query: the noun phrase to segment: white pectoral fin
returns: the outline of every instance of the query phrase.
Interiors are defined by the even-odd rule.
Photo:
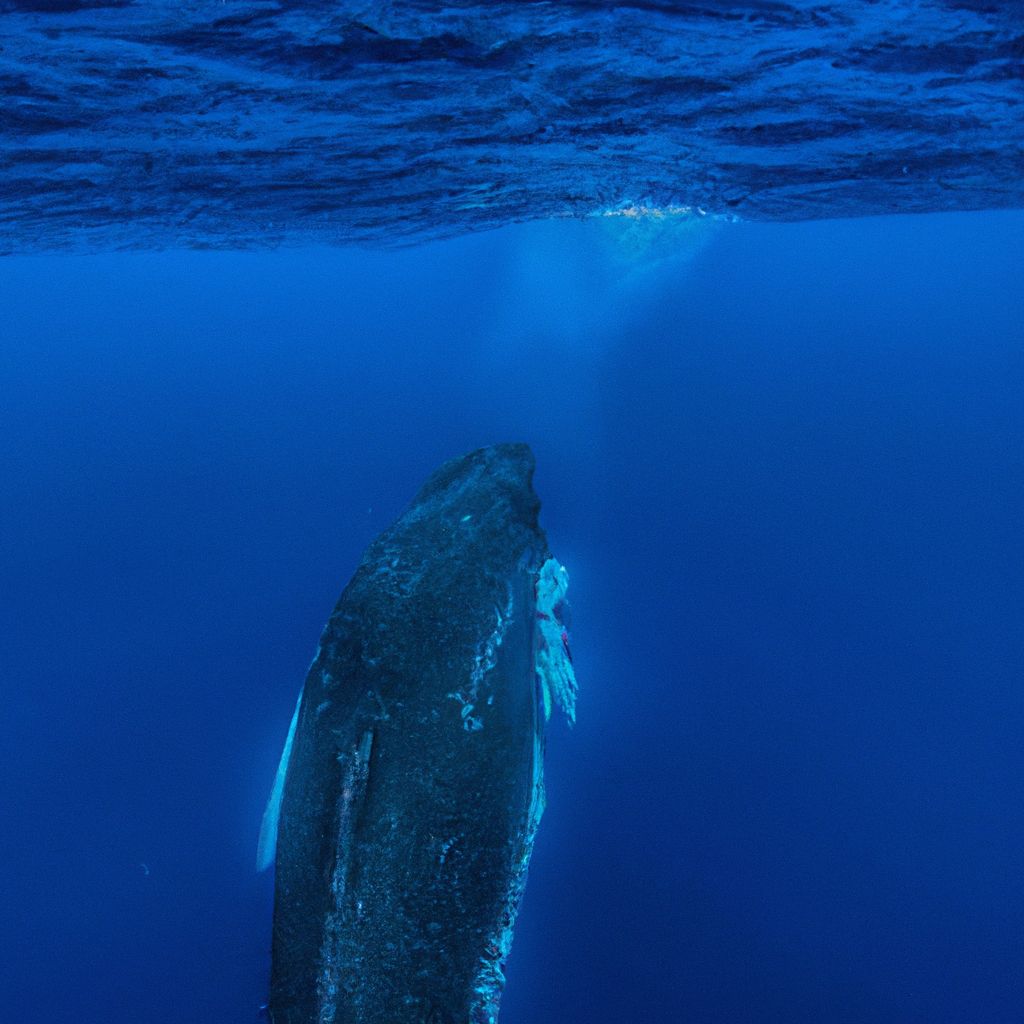
[[[262,872],[274,863],[282,799],[290,756],[298,721],[302,698],[301,690],[292,718],[272,789],[262,820],[257,849],[257,871]]]
[[[537,633],[535,664],[541,685],[545,722],[550,716],[553,702],[564,712],[570,724],[574,723],[578,686],[569,651],[568,636],[563,621],[566,614],[566,595],[569,581],[567,571],[553,558],[549,558],[540,569],[536,585]]]

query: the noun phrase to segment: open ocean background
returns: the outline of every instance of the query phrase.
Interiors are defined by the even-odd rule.
[[[576,730],[553,723],[547,764],[548,800],[512,954],[501,1024],[824,1024],[1010,1024],[1024,1020],[1024,746],[1024,213],[988,212],[773,224],[541,222],[381,253],[352,248],[11,257],[0,262],[0,659],[3,699],[0,751],[0,1019],[21,1024],[252,1024],[266,995],[272,882],[253,873],[257,831],[294,701],[324,621],[363,551],[441,461],[488,442],[526,439],[536,450],[543,525],[572,578],[573,648],[582,689]]]

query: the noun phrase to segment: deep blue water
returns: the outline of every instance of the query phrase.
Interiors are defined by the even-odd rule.
[[[1024,1014],[1024,887],[1024,545],[1024,214],[1008,212],[695,227],[640,241],[589,220],[510,228],[388,253],[341,249],[6,258],[0,266],[0,531],[2,722],[0,1018],[29,1024],[252,1024],[266,991],[272,882],[252,872],[257,829],[297,690],[325,619],[361,553],[441,460],[499,439],[531,442],[551,547],[572,572],[573,648],[582,689],[576,730],[553,729],[548,752],[548,799],[510,964],[502,1024],[692,1022],[696,1024],[1011,1024]]]

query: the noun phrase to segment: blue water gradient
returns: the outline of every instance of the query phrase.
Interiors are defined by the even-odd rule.
[[[1024,1006],[1022,851],[1024,844],[1024,545],[1024,293],[1024,216],[993,214],[730,226],[689,238],[679,259],[588,222],[532,225],[384,254],[334,250],[7,259],[0,275],[0,498],[0,663],[3,675],[1,1017],[40,1024],[253,1024],[267,985],[271,887],[252,867],[259,824],[297,691],[324,621],[363,549],[442,459],[494,440],[529,440],[551,545],[572,572],[573,646],[581,689],[576,729],[554,724],[548,752],[548,803],[509,965],[502,1023],[1005,1024]]]

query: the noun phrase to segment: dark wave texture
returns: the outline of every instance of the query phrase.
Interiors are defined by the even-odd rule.
[[[1024,205],[1024,5],[962,0],[883,0],[671,3],[666,1],[453,3],[296,0],[177,2],[118,0],[0,0],[0,247],[4,251],[359,241],[379,243],[446,234],[537,217],[588,214],[622,206],[689,207],[754,219],[787,219]]]

